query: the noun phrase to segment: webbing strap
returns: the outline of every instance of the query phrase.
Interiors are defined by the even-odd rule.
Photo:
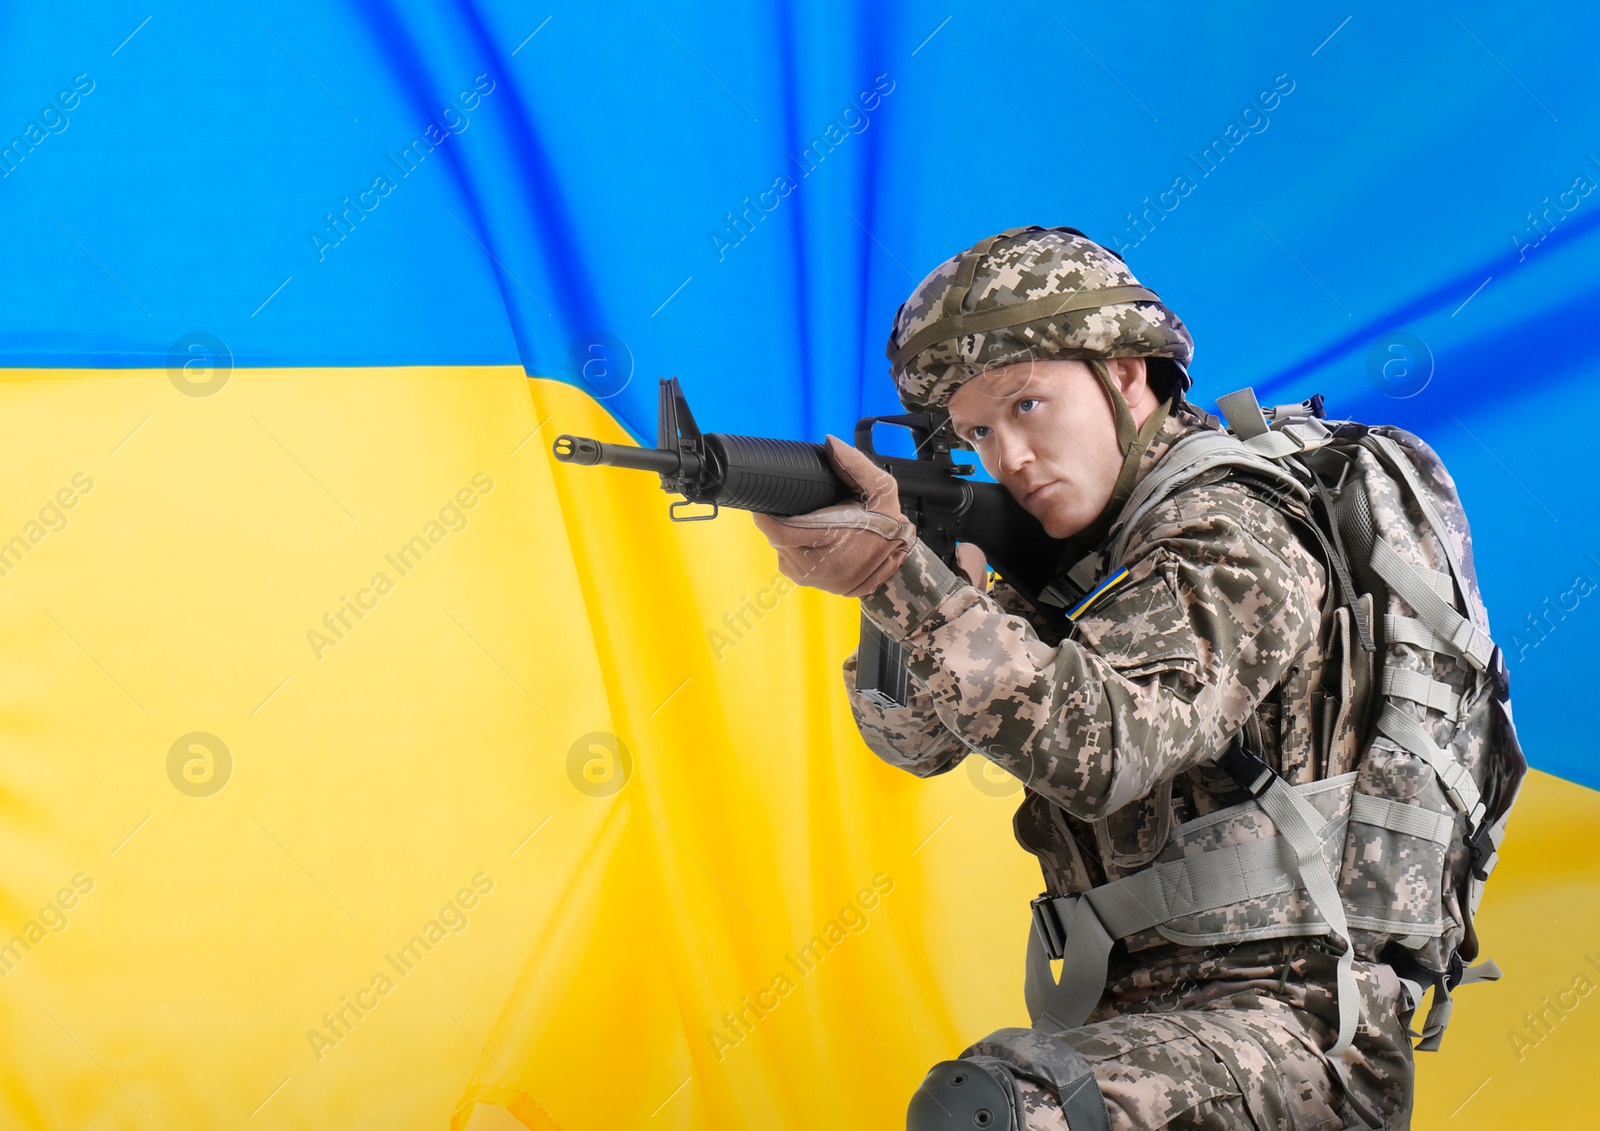
[[[1087,896],[1113,937],[1123,937],[1166,922],[1250,899],[1293,890],[1293,848],[1279,836],[1235,845],[1231,845],[1156,865],[1090,891]]]
[[[971,313],[958,313],[949,306],[948,299],[958,293],[955,287],[947,295],[947,302],[941,317],[925,326],[893,352],[892,360],[897,367],[934,343],[973,334],[1014,327],[1067,313],[1135,302],[1159,302],[1159,295],[1143,286],[1126,285],[1054,295]],[[955,281],[963,300],[972,281],[969,275],[966,287],[960,287],[960,277]]]
[[[1277,459],[1298,453],[1302,448],[1294,440],[1280,432],[1268,431],[1243,442],[1252,451],[1268,458]]]
[[[1226,419],[1230,430],[1242,440],[1248,441],[1269,431],[1268,423],[1251,386],[1217,397],[1216,405]]]
[[[1296,440],[1303,451],[1311,451],[1326,445],[1332,438],[1332,432],[1319,420],[1313,416],[1306,419],[1282,425],[1279,430],[1280,434],[1287,435]]]
[[[943,316],[948,317],[960,314],[962,306],[969,292],[978,267],[997,241],[1004,238],[1012,238],[1030,228],[1010,228],[984,239],[964,254],[957,264],[951,286],[944,296],[941,309]]]
[[[1480,672],[1487,667],[1494,647],[1488,635],[1464,617],[1435,592],[1430,581],[1410,563],[1405,561],[1383,538],[1377,538],[1371,556],[1371,567],[1418,615],[1419,619],[1448,642],[1450,652],[1460,656]]]
[[[1217,405],[1227,419],[1231,431],[1249,449],[1268,458],[1277,459],[1322,447],[1332,438],[1332,433],[1322,421],[1308,412],[1304,405],[1280,406],[1271,410],[1273,420],[1281,422],[1277,429],[1272,429],[1268,422],[1268,416],[1261,408],[1252,388],[1247,387],[1217,398]],[[1279,413],[1287,407],[1298,411],[1280,418]]]
[[[1036,900],[1057,918],[1064,941],[1059,955],[1065,958],[1059,983],[1049,967],[1052,955],[1039,928],[1030,932],[1024,989],[1027,1006],[1037,1028],[1048,1022],[1067,1029],[1082,1024],[1104,991],[1112,942],[1185,917],[1259,898],[1286,893],[1306,884],[1300,850],[1280,822],[1278,835],[1240,844],[1234,844],[1159,863],[1081,894]],[[1279,779],[1279,788],[1294,797],[1282,821],[1303,829],[1315,855],[1312,882],[1323,888],[1321,901],[1311,892],[1313,906],[1323,923],[1295,924],[1295,934],[1316,926],[1330,927],[1348,939],[1342,908],[1320,848],[1320,832],[1331,825],[1291,786]],[[1330,891],[1338,919],[1330,919],[1324,905]],[[1309,787],[1318,791],[1328,788],[1330,780],[1320,780]],[[1268,811],[1276,824],[1280,817]]]
[[[1407,968],[1428,978],[1434,989],[1433,1001],[1420,1032],[1407,1028],[1410,1035],[1421,1039],[1416,1047],[1418,1051],[1438,1051],[1453,1009],[1452,990],[1445,976],[1413,963]],[[1482,982],[1495,981],[1502,977],[1502,971],[1492,959],[1484,960],[1463,970],[1455,984],[1455,988]],[[1424,989],[1423,983],[1409,978],[1397,968],[1403,986],[1408,996],[1408,1013],[1414,1012],[1421,1000]]]
[[[1320,838],[1316,830],[1324,825],[1321,815],[1282,778],[1274,775],[1257,800],[1295,853],[1300,883],[1305,889],[1317,911],[1344,943],[1343,953],[1338,958],[1336,983],[1339,1024],[1335,1044],[1326,1051],[1329,1061],[1349,1089],[1348,1068],[1341,1057],[1352,1045],[1359,1017],[1359,998],[1353,970],[1354,944],[1336,882],[1323,857]]]
[[[1481,878],[1486,879],[1493,870],[1498,857],[1498,850],[1503,843],[1506,826],[1511,812],[1508,808],[1499,818],[1488,825],[1484,832],[1491,849],[1489,856],[1480,864],[1478,870],[1482,873]]]
[[[1478,912],[1486,885],[1485,881],[1474,875],[1469,876],[1467,894],[1467,913],[1470,921]],[[1497,853],[1490,857],[1491,866],[1497,859]],[[1489,871],[1492,872],[1492,865]],[[1486,876],[1490,873],[1486,872]]]
[[[1434,999],[1419,1035],[1423,1038],[1416,1047],[1420,1051],[1437,1051],[1440,1046],[1444,1032],[1448,1025],[1453,1007],[1452,989],[1442,978],[1434,983]],[[1495,981],[1502,977],[1502,971],[1492,959],[1487,959],[1463,970],[1455,988],[1480,982]]]
[[[1068,1028],[1082,1024],[1103,993],[1111,942],[1179,918],[1261,897],[1287,892],[1296,888],[1294,848],[1280,836],[1220,848],[1155,865],[1080,895],[1057,897],[1048,901],[1058,918],[1067,941],[1061,982],[1052,977],[1044,941],[1036,929],[1030,936],[1024,997],[1037,1027],[1046,1016]]]
[[[1252,452],[1238,439],[1223,432],[1206,430],[1189,434],[1177,441],[1134,489],[1112,529],[1113,538],[1105,559],[1109,563],[1120,563],[1132,533],[1146,513],[1167,498],[1174,485],[1220,466],[1237,466],[1247,468],[1283,485],[1286,493],[1308,503],[1310,494],[1305,486],[1271,461]]]
[[[1454,608],[1455,586],[1450,574],[1436,570],[1413,562],[1408,565],[1426,585],[1448,605]]]
[[[1164,399],[1149,415],[1142,426],[1136,426],[1125,398],[1104,360],[1096,358],[1088,362],[1101,382],[1114,410],[1118,443],[1124,455],[1124,460],[1107,506],[1119,508],[1132,491],[1143,454],[1168,417],[1173,402]]]
[[[1133,476],[1137,473],[1138,459],[1132,453],[1139,436],[1139,430],[1134,422],[1129,405],[1112,376],[1104,360],[1096,358],[1087,362],[1098,378],[1113,408],[1117,443],[1124,456],[1124,461],[1113,489],[1112,498],[1125,499],[1131,489]],[[1146,421],[1147,426],[1154,417],[1153,413]],[[1166,413],[1162,411],[1161,416],[1164,421]],[[1168,407],[1165,401],[1161,408]]]
[[[1068,942],[1060,982],[1056,980],[1051,969],[1050,959],[1038,930],[1030,929],[1025,964],[1024,997],[1034,1028],[1058,1031],[1080,1026],[1098,1003],[1106,987],[1110,954],[1114,941],[1098,918],[1089,902],[1081,897],[1063,897],[1052,902]]]
[[[1249,449],[1268,458],[1277,459],[1317,449],[1326,444],[1332,436],[1320,422],[1313,419],[1305,423],[1295,423],[1257,435],[1243,441]]]
[[[1078,1050],[1057,1036],[1034,1029],[1008,1028],[992,1033],[963,1052],[962,1059],[989,1057],[1025,1076],[1045,1084],[1055,1092],[1070,1131],[1110,1131],[1109,1112],[1089,1062]]]
[[[1440,598],[1448,604],[1453,604],[1455,596],[1455,587],[1450,575],[1412,562],[1411,567],[1432,589]]]
[[[1432,841],[1441,845],[1448,845],[1453,837],[1455,821],[1445,815],[1414,805],[1398,802],[1386,797],[1357,793],[1352,797],[1351,821],[1381,828]]]
[[[1376,452],[1382,455],[1407,486],[1444,551],[1452,575],[1460,581],[1463,595],[1480,620],[1486,619],[1480,604],[1474,601],[1474,595],[1468,588],[1461,561],[1450,533],[1421,484],[1414,466],[1400,445],[1393,440],[1376,432],[1369,432],[1366,438]]]
[[[1469,771],[1449,752],[1439,747],[1421,723],[1394,704],[1386,703],[1377,723],[1377,729],[1404,749],[1426,762],[1433,768],[1452,805],[1459,811],[1467,815],[1472,826],[1476,827],[1483,814],[1480,792]]]
[[[1406,699],[1437,711],[1452,719],[1457,718],[1462,699],[1449,685],[1409,669],[1389,667],[1384,670],[1381,683],[1382,693]]]
[[[1475,916],[1482,898],[1486,881],[1492,874],[1498,862],[1498,851],[1503,842],[1506,825],[1511,810],[1507,809],[1498,819],[1490,823],[1471,839],[1476,840],[1480,837],[1487,842],[1487,853],[1480,860],[1475,846],[1468,884],[1468,904],[1467,909],[1469,916]]]
[[[1419,1035],[1423,1038],[1416,1047],[1420,1051],[1437,1051],[1440,1046],[1443,1034],[1448,1025],[1453,1006],[1450,989],[1441,981],[1435,983],[1433,1001]]]
[[[1417,1037],[1421,1035],[1409,1028],[1409,1017],[1421,1003],[1427,988],[1425,983],[1407,977],[1397,973],[1404,995],[1401,1012],[1403,1020],[1407,1023],[1407,1031],[1410,1036]]]
[[[1422,622],[1413,618],[1395,614],[1384,614],[1384,636],[1391,642],[1407,644],[1435,652],[1455,654],[1455,649],[1446,639]]]

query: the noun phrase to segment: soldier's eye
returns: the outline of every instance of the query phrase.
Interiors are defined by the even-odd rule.
[[[973,426],[968,431],[967,438],[969,442],[975,442],[983,438],[981,434],[987,432],[986,426]]]
[[[1032,411],[1021,408],[1025,404],[1035,404],[1039,403],[1037,398],[1026,397],[1020,399],[1017,403],[1019,411]]]

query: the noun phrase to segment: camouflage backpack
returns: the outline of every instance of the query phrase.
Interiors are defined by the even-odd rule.
[[[1504,658],[1491,640],[1476,578],[1467,523],[1451,477],[1426,443],[1399,428],[1322,420],[1322,399],[1264,410],[1249,388],[1218,399],[1231,428],[1187,435],[1139,482],[1112,529],[1108,551],[1081,563],[1071,579],[1087,590],[1104,563],[1118,564],[1142,515],[1184,486],[1228,477],[1275,503],[1319,548],[1330,573],[1319,638],[1327,660],[1315,726],[1326,772],[1320,780],[1292,787],[1253,751],[1248,727],[1217,760],[1252,796],[1245,803],[1180,825],[1153,866],[1080,895],[1036,899],[1026,991],[1036,1027],[1080,1025],[1102,993],[1113,941],[1154,928],[1170,940],[1195,946],[1332,933],[1347,941],[1338,964],[1339,1035],[1328,1056],[1339,1070],[1359,1019],[1352,961],[1385,962],[1397,970],[1413,1013],[1428,985],[1435,991],[1417,1048],[1437,1049],[1457,985],[1500,976],[1492,961],[1466,967],[1479,953],[1473,920],[1526,768],[1513,726]],[[1066,957],[1058,984],[1047,960]]]

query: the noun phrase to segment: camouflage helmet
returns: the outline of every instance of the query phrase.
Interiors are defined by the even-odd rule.
[[[910,411],[943,410],[958,386],[984,370],[1031,359],[1096,359],[1143,356],[1171,359],[1179,392],[1190,386],[1186,368],[1192,356],[1192,338],[1182,322],[1148,289],[1141,286],[1118,255],[1071,228],[1035,226],[1004,231],[949,259],[929,274],[897,311],[886,351],[902,404]]]

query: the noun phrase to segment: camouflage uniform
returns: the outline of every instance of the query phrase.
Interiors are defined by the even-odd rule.
[[[1121,532],[1122,561],[1104,563],[1100,577],[1126,565],[1128,577],[1073,622],[1048,606],[1035,607],[1003,579],[980,593],[919,542],[885,583],[862,598],[863,613],[903,648],[911,678],[907,705],[890,708],[856,690],[856,655],[843,665],[851,707],[866,744],[883,759],[923,777],[946,772],[976,751],[1023,780],[1027,790],[1014,822],[1017,838],[1041,863],[1048,894],[1068,897],[1146,870],[1163,854],[1187,856],[1211,846],[1173,840],[1179,825],[1245,802],[1248,795],[1213,760],[1240,733],[1289,785],[1316,782],[1352,769],[1353,750],[1313,733],[1312,720],[1326,718],[1319,625],[1329,583],[1323,565],[1261,486],[1220,469],[1188,483]],[[1337,1071],[1325,1053],[1339,1032],[1335,959],[1323,927],[1309,928],[1304,891],[1269,904],[1236,903],[1190,929],[1195,935],[1287,926],[1286,937],[1188,946],[1153,928],[1124,937],[1111,951],[1106,988],[1083,1024],[1054,1034],[1081,1056],[1099,1087],[1113,1128],[1327,1128],[1409,1125],[1412,1072],[1398,977],[1387,965],[1354,962],[1360,1022]],[[1089,359],[1112,401],[1124,464],[1104,513],[1072,542],[1060,568],[1110,543],[1122,504],[1180,438],[1220,424],[1182,401],[1193,342],[1182,322],[1113,255],[1072,229],[1004,232],[945,262],[926,278],[898,312],[888,348],[901,401],[909,411],[942,411],[959,385],[989,368],[1037,358]],[[1169,412],[1138,429],[1099,358],[1167,358],[1180,378]],[[1015,1080],[1029,1128],[1062,1131],[1068,1127],[1055,1093],[1023,1074]],[[1253,812],[1197,836],[1252,841],[1273,823]],[[1035,1044],[1044,1056],[1053,1040],[1037,1030],[1011,1030],[1012,1052]],[[997,1048],[988,1037],[964,1054],[992,1058]]]
[[[981,594],[919,543],[890,581],[861,601],[864,612],[886,633],[902,642],[913,679],[907,707],[882,709],[855,690],[855,654],[843,665],[853,713],[867,746],[887,761],[924,777],[948,771],[976,750],[1027,783],[1014,824],[1018,841],[1039,859],[1051,895],[1076,894],[1149,865],[1180,823],[1242,802],[1245,793],[1210,761],[1240,728],[1259,733],[1261,753],[1291,785],[1321,778],[1309,722],[1323,658],[1317,645],[1317,612],[1325,597],[1325,570],[1274,506],[1226,479],[1183,490],[1147,514],[1127,545],[1128,580],[1074,624],[1034,608],[1001,579]],[[1338,1021],[1331,994],[1333,961],[1318,939],[1281,939],[1201,948],[1176,945],[1151,929],[1114,950],[1110,983],[1087,1025],[1058,1034],[1091,1062],[1116,1128],[1341,1128],[1357,1122],[1324,1055]],[[1397,1014],[1399,983],[1387,966],[1356,963],[1363,1016],[1350,1057],[1352,1083],[1389,1127],[1409,1125],[1411,1046]],[[1179,405],[1141,458],[1141,479],[1181,435],[1214,425],[1188,405]],[[1049,1092],[1023,1079],[1031,1129],[1067,1127]]]

